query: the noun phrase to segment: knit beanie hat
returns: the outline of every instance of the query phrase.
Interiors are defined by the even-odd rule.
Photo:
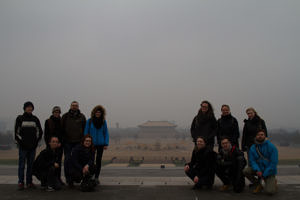
[[[52,110],[52,114],[53,113],[57,111],[59,111],[61,114],[61,108],[58,106],[54,106]]]
[[[24,103],[23,109],[24,111],[27,107],[31,106],[33,109],[34,111],[34,106],[32,102],[29,101]]]

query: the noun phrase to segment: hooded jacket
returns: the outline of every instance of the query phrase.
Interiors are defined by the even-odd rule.
[[[263,177],[267,177],[271,175],[277,175],[278,153],[277,149],[269,140],[265,140],[263,143],[259,144],[255,144],[251,146],[249,153],[249,159],[250,165],[253,170],[257,172],[261,172],[263,173]],[[262,158],[256,150],[256,146],[257,147],[259,151],[263,156]]]
[[[268,137],[267,133],[267,129],[265,123],[265,121],[258,116],[257,115],[252,119],[245,119],[244,122],[243,134],[242,141],[242,150],[244,151],[248,151],[250,148],[255,142],[255,138],[258,130],[260,129],[264,129],[266,132],[266,136]]]
[[[109,134],[107,126],[107,123],[105,119],[105,115],[106,113],[104,108],[100,105],[98,105],[92,110],[91,114],[91,118],[87,120],[85,127],[84,134],[85,135],[89,134],[91,135],[93,140],[93,144],[96,146],[108,146],[109,144]],[[96,119],[95,116],[96,111],[97,111],[100,110],[102,115],[103,116],[99,118],[101,119]],[[97,121],[97,120],[101,120],[102,121]]]

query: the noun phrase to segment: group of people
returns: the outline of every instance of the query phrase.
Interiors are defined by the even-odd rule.
[[[25,163],[27,164],[26,177],[26,188],[34,188],[35,186],[32,181],[32,175],[36,176],[41,182],[41,186],[46,188],[47,191],[59,190],[65,183],[61,180],[62,158],[64,154],[64,171],[66,182],[70,187],[74,187],[74,182],[80,183],[81,189],[84,191],[92,190],[99,182],[99,177],[101,169],[101,164],[103,151],[107,149],[109,144],[109,136],[106,119],[105,118],[106,112],[103,106],[99,105],[94,108],[91,113],[91,116],[87,121],[84,115],[80,112],[78,102],[73,101],[68,112],[61,117],[61,111],[60,107],[56,106],[52,109],[52,115],[45,122],[44,133],[42,129],[39,119],[33,115],[34,106],[32,102],[25,102],[23,108],[25,112],[17,117],[15,125],[15,139],[17,143],[19,151],[18,182],[18,189],[22,191],[25,187],[24,177]],[[43,133],[46,146],[35,159],[36,151],[37,147],[43,136]]]
[[[70,187],[74,187],[74,182],[80,183],[81,189],[85,191],[92,190],[99,182],[99,177],[101,169],[101,163],[103,152],[109,146],[109,134],[105,117],[106,111],[100,104],[91,111],[91,117],[87,120],[80,111],[78,102],[73,101],[68,112],[61,117],[61,109],[56,105],[52,110],[52,115],[45,121],[44,136],[46,147],[35,159],[36,149],[43,136],[43,131],[39,119],[32,114],[34,107],[33,102],[26,102],[23,108],[25,112],[17,117],[15,127],[15,139],[18,145],[19,151],[18,186],[19,190],[24,190],[24,175],[25,163],[27,163],[26,182],[26,187],[31,188],[35,187],[32,181],[33,174],[41,181],[41,186],[50,191],[59,190],[65,183],[61,180],[62,158],[64,154],[64,171],[66,182]],[[239,146],[239,130],[238,121],[232,116],[228,105],[222,105],[221,110],[222,114],[220,119],[216,120],[212,105],[207,101],[202,101],[200,110],[193,120],[191,127],[191,134],[195,147],[192,153],[191,161],[185,165],[184,170],[188,177],[192,179],[195,184],[193,189],[206,188],[211,189],[214,183],[215,174],[220,178],[224,185],[221,187],[221,191],[226,191],[233,187],[234,192],[242,192],[245,186],[245,176],[249,179],[254,189],[253,193],[257,193],[263,190],[270,194],[274,194],[277,190],[277,184],[275,176],[277,172],[278,154],[276,147],[267,139],[267,129],[264,121],[252,107],[245,110],[249,118],[244,120],[244,124],[241,148]],[[213,150],[216,136],[218,144],[218,154]],[[247,153],[248,166],[243,153]],[[265,187],[262,186],[262,179],[265,183]]]
[[[226,191],[233,187],[233,190],[238,193],[244,190],[245,184],[245,177],[251,182],[250,187],[253,187],[253,193],[258,193],[263,190],[269,194],[274,194],[277,190],[277,182],[275,176],[277,174],[278,152],[275,146],[268,140],[267,129],[264,121],[257,113],[254,108],[249,108],[245,111],[249,118],[244,120],[244,124],[241,148],[239,146],[239,138],[240,136],[238,122],[231,114],[229,105],[222,105],[221,110],[222,115],[220,119],[216,120],[212,105],[207,101],[202,101],[200,110],[193,120],[191,127],[191,135],[195,144],[195,147],[192,153],[191,161],[185,165],[184,170],[187,176],[191,178],[195,184],[193,189],[205,188],[211,189],[214,183],[215,173],[221,180],[224,184],[219,190]],[[213,150],[215,143],[215,137],[217,138],[218,146],[218,154]],[[248,165],[244,155],[245,151],[247,155]],[[265,183],[265,186],[262,185],[262,179]]]

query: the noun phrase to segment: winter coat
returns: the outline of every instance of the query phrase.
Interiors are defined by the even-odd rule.
[[[263,173],[263,177],[267,177],[271,175],[277,175],[278,153],[277,149],[269,140],[265,140],[262,144],[255,144],[251,146],[249,153],[249,160],[251,168],[255,171]],[[260,156],[256,149],[257,147],[259,151],[262,155],[264,156],[262,157]]]
[[[85,116],[78,110],[78,112],[74,113],[70,110],[69,112],[65,113],[62,117],[63,134],[63,138],[64,142],[71,143],[79,143],[83,137],[83,136],[86,120]]]
[[[217,165],[218,165],[222,167],[231,167],[235,165],[239,162],[241,165],[241,171],[246,165],[246,160],[244,156],[244,153],[237,148],[239,147],[233,146],[230,152],[226,154],[221,148],[220,154],[219,152],[217,155]]]
[[[43,174],[48,171],[50,167],[54,167],[54,163],[60,163],[60,159],[58,150],[53,150],[49,148],[47,148],[40,152],[40,153],[35,160],[33,164],[33,175],[34,175],[40,179]]]
[[[89,134],[91,135],[93,140],[93,144],[96,146],[100,145],[104,146],[108,146],[109,144],[109,135],[107,125],[106,119],[100,129],[97,129],[92,121],[92,119],[88,119],[88,120],[85,127],[84,135]]]
[[[42,137],[43,133],[39,119],[35,116],[31,114],[25,113],[23,115],[19,115],[16,119],[15,128],[15,139],[20,148],[27,150],[31,150],[36,148],[38,144]]]
[[[60,117],[58,118],[57,118],[52,115],[50,118],[45,121],[44,138],[46,144],[48,144],[50,140],[51,137],[54,136],[58,138],[60,143],[62,143],[63,136],[62,121]]]
[[[240,136],[238,123],[236,119],[230,114],[231,115],[222,116],[217,122],[217,137],[219,145],[221,142],[221,138],[225,136],[230,138],[231,143],[236,145],[238,144],[238,140]]]
[[[191,161],[191,162],[187,164],[189,165],[190,169],[195,170],[195,174],[199,179],[199,183],[202,184],[213,184],[214,178],[216,158],[216,153],[208,148],[206,147],[203,149],[197,150],[193,150]]]
[[[244,120],[244,124],[242,142],[242,150],[244,151],[248,151],[250,148],[255,142],[255,138],[257,133],[259,129],[264,129],[266,132],[266,137],[267,135],[267,129],[264,120],[260,118],[260,117],[256,115],[253,119]]]
[[[205,115],[200,115],[198,114],[193,120],[190,131],[191,131],[191,135],[193,139],[194,142],[196,142],[197,137],[201,136],[205,138],[207,140],[207,144],[209,144],[213,145],[214,143],[214,138],[216,135],[217,122],[214,116],[210,117],[209,117]]]
[[[92,166],[94,165],[95,153],[91,148],[87,148],[80,144],[73,149],[71,155],[71,159],[68,161],[70,162],[68,166],[71,168],[71,173],[75,171],[76,172],[82,172],[83,167],[86,165]]]

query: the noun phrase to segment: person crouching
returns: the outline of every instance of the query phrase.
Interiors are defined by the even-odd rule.
[[[33,173],[37,178],[37,179],[41,181],[41,186],[46,188],[46,191],[50,191],[59,190],[61,189],[60,176],[60,165],[58,164],[60,159],[59,152],[58,150],[60,146],[60,143],[57,137],[53,136],[52,136],[49,141],[49,145],[47,145],[47,148],[42,151],[41,152],[36,159],[33,164]]]
[[[222,186],[220,190],[223,191],[227,191],[230,187],[232,184],[234,192],[240,193],[244,189],[245,183],[245,178],[243,174],[243,170],[246,165],[246,161],[243,152],[239,150],[237,146],[235,145],[232,146],[229,138],[227,137],[223,137],[220,141],[221,147],[220,152],[217,156],[217,162],[216,173],[219,178],[220,178],[224,185]]]
[[[192,155],[191,162],[186,164],[184,168],[184,170],[187,176],[192,179],[192,180],[195,184],[193,188],[194,189],[199,189],[203,187],[204,185],[207,189],[211,189],[214,183],[215,169],[215,167],[216,153],[212,150],[206,146],[206,142],[204,138],[202,137],[198,137],[196,141],[195,149],[193,151]]]
[[[91,135],[88,134],[83,137],[81,144],[77,145],[72,151],[71,158],[69,162],[67,167],[69,168],[70,172],[71,181],[70,183],[72,186],[74,182],[81,183],[81,190],[84,191],[92,191],[96,185],[96,181],[92,178],[95,173],[95,166],[94,162],[95,156],[95,150],[93,144]]]

